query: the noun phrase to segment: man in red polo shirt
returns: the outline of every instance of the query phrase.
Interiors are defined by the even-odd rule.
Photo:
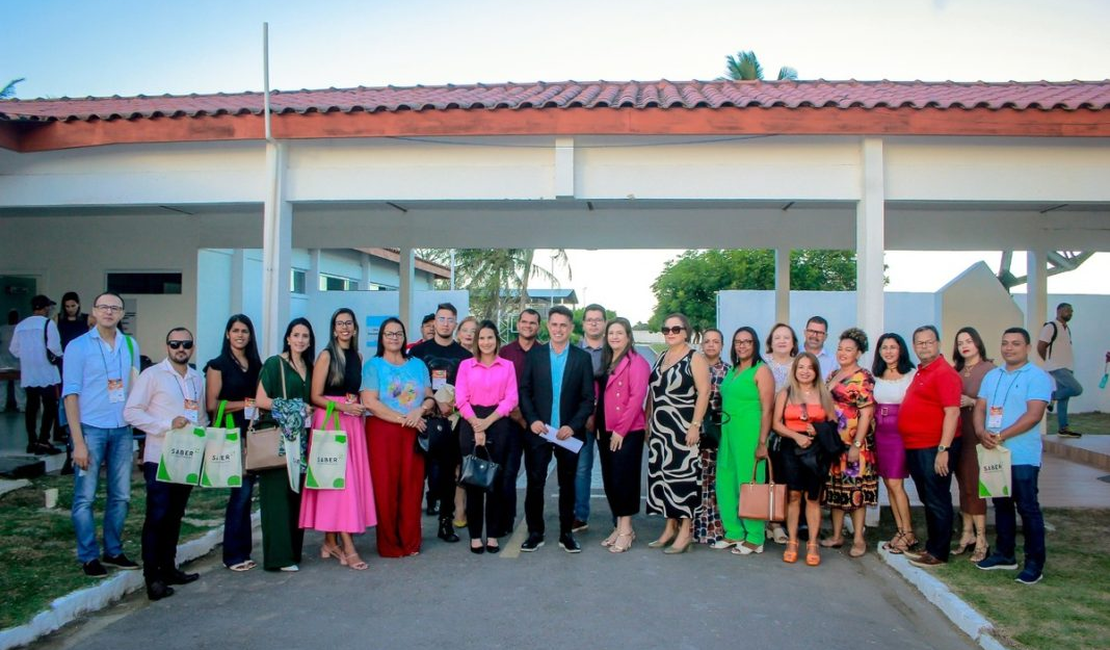
[[[926,550],[920,554],[907,553],[914,565],[921,567],[933,567],[946,563],[949,555],[954,513],[951,492],[951,479],[960,450],[960,441],[957,437],[962,386],[959,375],[940,353],[938,329],[931,325],[924,325],[913,332],[913,345],[920,364],[899,410],[898,425],[906,451],[908,469],[925,509],[927,529]]]

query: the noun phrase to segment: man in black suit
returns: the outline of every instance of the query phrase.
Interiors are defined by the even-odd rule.
[[[593,411],[595,399],[592,361],[589,354],[577,347],[568,345],[573,322],[572,311],[560,305],[550,308],[547,326],[550,344],[534,346],[527,354],[525,368],[519,389],[521,412],[529,424],[524,441],[527,481],[525,512],[529,535],[520,550],[531,553],[544,544],[544,494],[547,472],[553,452],[556,458],[559,491],[560,547],[569,553],[578,553],[582,549],[571,533],[574,515],[575,487],[578,459],[574,452],[547,441],[543,436],[549,426],[557,430],[556,437],[563,441],[573,436],[584,442],[586,421]]]

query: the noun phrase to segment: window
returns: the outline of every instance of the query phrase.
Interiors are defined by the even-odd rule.
[[[182,294],[182,274],[178,272],[109,272],[107,276],[107,291],[123,294],[145,294],[149,295],[168,294]]]
[[[338,276],[329,275],[321,273],[319,276],[319,290],[324,291],[346,291],[357,290],[357,281]]]
[[[298,294],[306,294],[306,273],[304,270],[296,269],[291,269],[291,293]]]

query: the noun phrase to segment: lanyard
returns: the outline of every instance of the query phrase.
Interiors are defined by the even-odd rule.
[[[116,356],[119,362],[120,374],[118,378],[121,382],[124,378],[124,374],[121,348],[119,338],[122,334],[117,331],[117,345],[115,351]],[[103,348],[105,344],[104,340],[97,337],[98,347],[105,373],[107,379],[111,380],[107,363]]]
[[[1023,374],[1028,368],[1024,367],[1015,373],[1014,373],[1005,393],[1001,405],[1004,406],[1007,400],[1011,390],[1021,374]],[[994,392],[992,396],[991,405],[999,405],[997,398],[997,393],[1001,384],[1001,378],[996,384]],[[998,369],[1002,371],[1003,377],[1007,373],[1002,369]]]
[[[175,381],[182,395],[184,401],[196,401],[196,399],[199,394],[199,389],[195,384],[195,382],[189,381],[188,377],[182,378],[175,372],[173,372]],[[185,394],[185,391],[183,387],[186,383],[192,388],[193,396],[192,398]]]

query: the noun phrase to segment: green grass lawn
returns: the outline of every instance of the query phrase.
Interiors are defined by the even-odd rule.
[[[1084,434],[1110,435],[1110,413],[1103,413],[1094,411],[1083,413],[1069,413],[1069,427]],[[1048,414],[1046,432],[1051,434],[1056,432],[1056,414]]]
[[[54,599],[81,588],[96,584],[97,580],[85,577],[76,559],[76,545],[70,514],[73,491],[73,476],[46,476],[33,480],[33,486],[0,496],[0,568],[0,593],[4,594],[5,607],[0,608],[0,630],[29,622],[39,612],[45,610]],[[197,537],[222,523],[229,490],[194,488],[185,517],[203,524],[185,522],[182,527],[182,541]],[[124,533],[124,553],[136,561],[141,563],[140,538],[145,509],[145,487],[140,473],[133,476],[131,503]],[[57,508],[44,510],[44,491],[48,488],[57,488],[59,492]],[[104,506],[104,488],[102,479],[95,511],[99,540]]]
[[[948,565],[929,571],[995,625],[997,638],[1007,646],[1021,650],[1064,648],[1072,650],[1105,650],[1110,644],[1110,557],[1107,541],[1110,536],[1110,509],[1045,509],[1046,523],[1055,529],[1047,531],[1047,563],[1043,581],[1030,587],[1015,582],[1016,571],[980,571],[963,556],[953,556]],[[924,541],[924,515],[922,509],[914,509],[913,518],[920,539]],[[884,516],[883,534],[887,540],[893,531],[890,517]],[[1018,535],[1018,562],[1021,563],[1022,537]],[[988,529],[988,540],[994,541],[994,527]],[[953,542],[958,541],[959,525]]]

